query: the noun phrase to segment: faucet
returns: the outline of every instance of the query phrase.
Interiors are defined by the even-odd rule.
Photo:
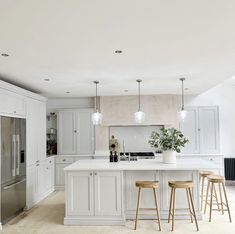
[[[125,149],[125,143],[123,139],[123,152],[124,158],[126,156]],[[129,163],[130,161],[130,153],[127,155],[129,155],[128,158]]]

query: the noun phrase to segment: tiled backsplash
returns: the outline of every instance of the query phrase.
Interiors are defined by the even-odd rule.
[[[125,151],[128,152],[138,152],[153,151],[148,142],[149,139],[152,132],[152,131],[156,131],[160,129],[162,127],[158,125],[154,125],[156,126],[111,126],[109,129],[109,140],[113,134],[118,141],[120,146],[120,151],[123,151],[123,142],[124,140],[125,147]]]

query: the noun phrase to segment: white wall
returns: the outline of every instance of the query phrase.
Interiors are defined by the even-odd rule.
[[[61,99],[57,98],[59,99],[48,99],[47,104],[47,113],[52,112],[53,112],[58,109],[81,108],[93,108],[94,106],[94,98],[70,98],[64,99],[66,98]]]
[[[219,115],[220,121],[219,119],[220,129],[220,145],[221,153],[225,155],[231,156],[235,156],[235,99],[235,86],[230,84],[232,82],[225,82],[197,96],[186,96],[186,106],[211,106],[215,105],[219,106]]]

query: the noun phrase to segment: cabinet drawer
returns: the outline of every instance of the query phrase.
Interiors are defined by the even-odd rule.
[[[65,157],[57,157],[56,159],[56,163],[73,163],[74,161],[74,159],[73,158]]]
[[[1,102],[0,103],[0,112],[2,113],[19,115],[24,116],[26,115],[25,100],[26,99],[22,96],[17,94],[0,88],[0,100],[5,100]]]

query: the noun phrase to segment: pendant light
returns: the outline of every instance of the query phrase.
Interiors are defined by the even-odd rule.
[[[99,83],[99,81],[94,81],[93,83],[95,84],[96,88],[95,104],[95,111],[92,115],[92,121],[94,125],[100,125],[102,122],[102,115],[98,107],[98,103],[97,92],[97,86]]]
[[[187,112],[184,108],[184,84],[185,78],[180,78],[179,80],[181,81],[182,87],[182,91],[181,95],[182,101],[181,109],[178,114],[179,118],[180,123],[181,122],[185,122],[184,121],[187,115]]]
[[[145,114],[144,112],[140,110],[140,83],[143,81],[141,80],[140,81],[139,79],[135,81],[138,83],[138,110],[139,111],[135,112],[134,116],[135,118],[135,122],[139,124],[143,123],[145,119]]]

